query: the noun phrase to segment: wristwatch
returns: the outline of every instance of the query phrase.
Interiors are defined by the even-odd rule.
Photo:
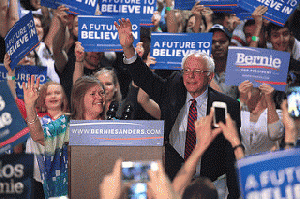
[[[256,36],[252,36],[252,41],[259,42],[260,38]]]

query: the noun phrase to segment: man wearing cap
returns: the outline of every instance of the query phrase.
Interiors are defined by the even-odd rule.
[[[210,88],[209,85],[214,75],[214,63],[212,58],[204,53],[192,53],[185,56],[182,61],[182,72],[176,71],[167,79],[163,79],[153,73],[149,68],[136,53],[133,44],[134,39],[132,35],[132,29],[130,20],[123,18],[119,20],[120,25],[115,21],[115,25],[119,33],[119,37],[124,53],[124,57],[123,61],[130,72],[135,83],[149,94],[151,98],[157,102],[161,110],[161,117],[165,122],[164,130],[165,138],[165,166],[166,172],[171,179],[173,179],[184,163],[194,149],[192,147],[197,141],[196,137],[192,135],[194,121],[209,114],[213,101],[219,101],[224,102],[227,106],[228,111],[235,122],[238,130],[240,126],[240,106],[238,101],[231,98]],[[229,193],[227,199],[239,198],[240,195],[235,168],[235,160],[234,153],[239,146],[232,146],[225,138],[223,134],[219,134],[212,143],[203,155],[196,170],[196,175],[204,176],[213,181],[226,174],[227,185]]]
[[[238,90],[237,86],[233,86],[227,85],[225,83],[225,74],[228,51],[228,48],[230,43],[231,35],[226,28],[219,24],[216,24],[208,31],[213,33],[212,42],[212,56],[214,60],[215,64],[215,75],[213,79],[223,93],[235,99],[239,98],[238,97]]]

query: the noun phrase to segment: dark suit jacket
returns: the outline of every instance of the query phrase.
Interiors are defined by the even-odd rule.
[[[174,72],[168,79],[163,79],[156,75],[144,64],[142,60],[138,57],[134,63],[127,66],[128,69],[132,75],[134,82],[149,94],[151,98],[159,104],[161,111],[162,120],[165,120],[165,127],[164,131],[165,135],[165,166],[166,172],[171,179],[173,179],[180,168],[184,161],[182,157],[177,152],[169,143],[169,135],[177,117],[186,100],[187,91],[184,85],[182,75],[178,72]],[[226,174],[229,193],[229,198],[239,198],[239,188],[235,166],[235,157],[230,143],[225,139],[223,134],[219,134],[201,158],[201,168],[200,175],[208,177],[213,181],[217,179],[220,175]],[[207,115],[209,112],[213,101],[221,101],[227,103],[227,110],[236,123],[239,130],[240,124],[240,106],[238,101],[214,90],[209,87],[208,92]]]

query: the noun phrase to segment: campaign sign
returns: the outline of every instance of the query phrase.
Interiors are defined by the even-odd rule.
[[[69,12],[72,14],[73,14],[79,15],[77,14],[85,15],[94,15],[96,11],[97,4],[97,0],[55,0],[41,0],[41,5],[46,7],[56,9],[61,5],[65,5],[65,7],[69,8]]]
[[[200,5],[205,5],[203,6],[209,7],[216,12],[229,12],[231,13],[234,8],[238,6],[237,5],[238,0],[198,0],[176,0],[175,3],[174,9],[187,10],[191,10],[195,4],[196,2],[200,1]]]
[[[164,121],[138,120],[89,120],[71,120],[70,125],[70,138],[69,145],[73,146],[78,145],[103,146],[163,146],[164,134]]]
[[[299,0],[239,0],[238,2],[238,6],[252,14],[256,8],[257,7],[261,5],[268,7],[268,11],[262,16],[273,23],[283,27],[290,14],[292,14],[295,9],[296,9],[299,2]]]
[[[28,132],[29,132],[26,124],[19,111],[16,105],[15,101],[7,84],[7,82],[0,82],[0,88],[1,86],[0,93],[0,154],[4,153],[8,150],[12,150],[14,146],[18,144],[27,140],[29,136]]]
[[[288,69],[289,67],[290,53],[267,49],[260,48],[240,47],[236,47],[230,46],[228,50],[228,55],[227,59],[226,68],[225,85],[240,85],[243,81],[248,80],[253,83],[253,86],[256,87],[264,83],[269,84],[274,87],[274,89],[281,91],[285,91]]]
[[[27,83],[29,78],[32,76],[30,75],[35,75],[35,79],[40,78],[40,85],[45,84],[47,80],[47,67],[41,66],[22,65],[18,66],[17,66],[15,71],[16,77],[15,81],[16,85],[16,94],[19,99],[23,99],[24,96],[23,91],[22,84],[23,82]]]
[[[145,26],[149,27],[154,25],[151,21],[151,19],[153,14],[156,9],[156,0],[126,0],[122,1],[118,0],[100,0],[100,11],[101,11],[103,15],[117,15],[118,18],[128,18],[132,19],[135,18],[140,21],[140,26]]]
[[[78,18],[78,39],[82,44],[86,52],[94,52],[117,51],[123,51],[120,43],[117,29],[114,24],[114,21],[118,21],[118,18],[114,16],[89,16],[79,15]],[[134,39],[134,46],[140,39],[140,23],[139,19],[133,18],[135,19],[130,19],[132,24],[132,32]]]
[[[5,41],[6,51],[9,55],[11,59],[11,63],[10,66],[12,70],[13,70],[20,60],[32,50],[39,44],[39,40],[37,34],[37,33],[34,22],[32,13],[30,12],[30,13],[25,15],[18,21],[15,24],[10,30],[7,34],[4,39]]]
[[[183,57],[193,52],[203,52],[210,56],[211,52],[212,34],[213,33],[155,33],[151,33],[151,43],[150,52],[151,56],[155,57],[157,63],[150,68],[153,69],[160,69],[177,70],[181,70],[181,62]]]
[[[237,162],[237,167],[240,179],[240,186],[242,194],[244,199],[252,199],[256,198],[263,199],[284,199],[298,199],[300,192],[300,149],[292,149],[288,150],[266,153],[264,154],[246,157],[242,159]]]
[[[19,199],[32,198],[32,194],[33,192],[32,188],[33,180],[33,168],[34,154],[13,154],[11,155],[1,155],[0,158],[0,198],[10,198]]]

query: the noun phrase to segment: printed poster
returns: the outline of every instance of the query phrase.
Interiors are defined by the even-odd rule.
[[[230,46],[228,50],[228,56],[226,65],[225,82],[226,85],[240,85],[243,81],[248,80],[253,83],[253,86],[256,87],[264,83],[269,84],[277,90],[281,91],[285,91],[286,84],[290,58],[290,53],[286,52],[279,51],[261,48],[239,47]]]
[[[184,56],[189,54],[193,52],[202,52],[210,55],[211,53],[212,33],[152,33],[151,38],[150,55],[155,58],[157,62],[155,65],[151,65],[151,69],[160,69],[177,70],[181,70],[181,63]]]

